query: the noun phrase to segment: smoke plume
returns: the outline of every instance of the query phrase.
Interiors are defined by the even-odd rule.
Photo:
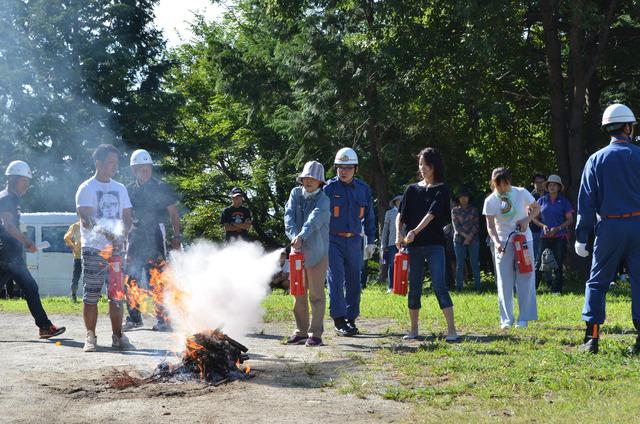
[[[176,298],[165,294],[165,303],[168,308],[174,330],[185,335],[193,334],[203,330],[219,328],[232,337],[241,339],[261,321],[262,313],[261,302],[266,297],[272,275],[278,271],[280,252],[266,253],[259,244],[240,241],[224,246],[216,245],[206,241],[199,241],[186,252],[173,253],[170,268],[171,277],[175,292],[181,294]]]

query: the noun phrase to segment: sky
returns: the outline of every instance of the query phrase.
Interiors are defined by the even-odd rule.
[[[189,41],[192,36],[189,26],[189,22],[194,20],[194,11],[204,15],[207,20],[219,19],[224,11],[224,7],[217,3],[212,5],[210,0],[161,0],[156,8],[155,13],[156,17],[155,21],[158,27],[163,31],[168,43],[168,47],[175,47],[181,43]]]

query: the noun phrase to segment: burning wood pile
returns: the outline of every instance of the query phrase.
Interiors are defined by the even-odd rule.
[[[205,331],[186,338],[186,347],[183,353],[181,362],[175,366],[164,362],[156,368],[156,373],[166,379],[189,380],[195,377],[213,384],[247,378],[253,376],[250,372],[250,366],[240,370],[240,366],[248,357],[246,347],[218,330]]]
[[[138,386],[149,383],[158,382],[173,382],[200,381],[214,385],[237,380],[250,378],[254,377],[249,366],[240,367],[249,358],[246,347],[219,330],[210,330],[187,337],[185,349],[180,356],[181,360],[176,364],[165,362],[160,363],[150,377],[140,378],[133,376],[127,372],[115,370],[107,377],[107,381],[111,387],[119,389]]]

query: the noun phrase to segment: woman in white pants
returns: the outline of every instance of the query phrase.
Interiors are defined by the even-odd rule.
[[[495,168],[492,173],[491,181],[493,193],[485,199],[483,213],[486,217],[488,232],[496,248],[495,252],[496,276],[501,329],[509,329],[515,322],[513,307],[513,292],[515,284],[517,292],[519,308],[517,327],[526,328],[528,321],[537,320],[537,312],[535,278],[535,272],[520,273],[516,265],[515,250],[512,238],[515,232],[524,230],[529,249],[528,253],[532,264],[534,260],[532,249],[532,236],[529,226],[530,221],[539,214],[539,206],[529,191],[523,188],[511,186],[511,174],[507,168]]]

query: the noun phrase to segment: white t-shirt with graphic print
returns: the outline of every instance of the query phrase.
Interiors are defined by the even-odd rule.
[[[495,216],[496,227],[500,241],[504,243],[509,235],[516,230],[516,222],[527,217],[527,206],[535,202],[534,198],[530,192],[524,188],[512,186],[510,192],[501,195],[495,191],[485,199],[483,210],[483,215],[488,216]],[[532,234],[528,225],[524,233],[528,241],[532,241]]]
[[[128,209],[132,207],[126,188],[123,184],[119,183],[112,179],[107,183],[98,181],[95,176],[81,183],[76,194],[76,207],[89,207],[93,209],[93,218],[97,226],[105,228],[117,234],[124,232],[123,217],[123,210]],[[81,243],[83,247],[88,247],[100,250],[104,249],[111,244],[105,236],[94,231],[86,229],[81,224]]]

